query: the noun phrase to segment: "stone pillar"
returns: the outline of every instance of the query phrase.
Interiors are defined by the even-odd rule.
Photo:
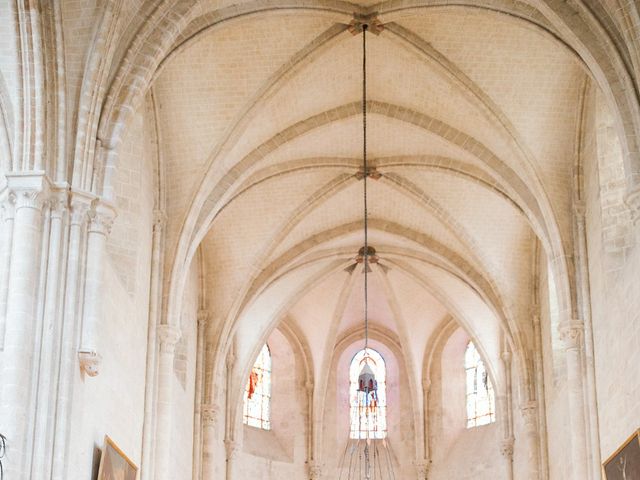
[[[573,480],[582,480],[587,479],[587,460],[585,422],[584,395],[583,390],[581,352],[583,325],[581,321],[572,321],[560,326],[560,337],[565,346],[567,375],[567,385],[570,427],[571,435],[571,456],[572,476]]]
[[[160,344],[158,362],[158,392],[156,425],[155,479],[160,480],[169,480],[173,478],[170,469],[170,460],[172,456],[171,445],[171,434],[173,406],[172,401],[172,394],[174,379],[174,361],[175,347],[181,336],[180,329],[172,325],[164,325],[157,327],[158,339]]]
[[[536,401],[530,401],[521,407],[521,411],[524,423],[524,434],[525,440],[524,444],[526,453],[527,479],[532,480],[540,480],[539,445],[538,420],[538,410]]]
[[[148,326],[147,333],[147,351],[145,368],[146,372],[145,379],[145,398],[142,453],[141,466],[141,480],[154,480],[154,469],[155,465],[154,458],[154,434],[156,417],[157,369],[157,327],[160,323],[161,297],[161,284],[163,243],[166,218],[161,210],[155,208],[153,220],[152,247],[150,281]]]
[[[230,439],[226,439],[224,442],[225,446],[226,458],[226,480],[233,480],[234,476],[235,458],[237,454],[238,446],[234,440]]]
[[[201,409],[202,435],[202,451],[201,455],[202,459],[201,477],[193,480],[213,480],[215,477],[215,467],[216,433],[215,428],[221,411],[217,405],[209,404],[202,404]]]
[[[514,437],[502,439],[500,446],[502,455],[505,461],[506,466],[507,480],[513,480],[514,476],[513,466],[514,444]]]
[[[0,350],[4,350],[4,340],[6,324],[8,286],[10,268],[14,220],[15,212],[15,195],[11,192],[0,204],[0,301]]]
[[[192,458],[193,470],[193,479],[201,479],[202,463],[202,450],[203,432],[202,411],[203,393],[205,381],[205,337],[209,314],[207,310],[202,309],[198,311],[197,322],[196,370],[195,378],[194,409],[194,413],[193,454]]]
[[[43,175],[18,175],[8,177],[8,187],[15,196],[15,211],[11,250],[11,263],[7,286],[7,301],[4,354],[5,361],[3,366],[1,387],[0,422],[8,443],[7,456],[5,460],[7,478],[17,479],[28,478],[29,466],[27,447],[30,443],[28,427],[32,422],[32,389],[34,344],[33,340],[37,318],[36,306],[38,302],[37,295],[41,263],[40,254],[42,231],[42,218],[43,204],[48,191],[48,182]]]
[[[61,346],[62,317],[61,313],[62,295],[60,286],[64,276],[63,260],[66,256],[65,242],[66,238],[64,227],[66,223],[68,204],[68,194],[65,190],[56,192],[50,202],[50,221],[49,234],[45,241],[48,245],[46,268],[46,287],[45,291],[43,323],[40,348],[40,358],[37,366],[39,370],[36,394],[36,414],[34,430],[33,456],[34,460],[31,475],[36,478],[50,479],[52,474],[51,467],[51,459],[57,454],[53,449],[53,432],[52,418],[55,418],[55,408],[58,396],[58,386],[55,381],[58,377]]]
[[[89,212],[90,222],[87,237],[87,251],[83,317],[81,346],[78,353],[80,362],[80,366],[84,373],[91,377],[96,376],[99,372],[102,357],[99,351],[97,330],[103,314],[103,298],[106,293],[103,288],[104,280],[104,265],[106,257],[106,241],[115,217],[115,210],[100,201]]]
[[[70,477],[67,473],[68,463],[68,448],[70,436],[69,428],[73,397],[73,383],[77,370],[77,351],[78,345],[80,301],[82,269],[84,254],[83,243],[88,213],[92,198],[86,195],[75,192],[71,195],[70,221],[68,241],[64,306],[61,337],[60,370],[58,381],[58,394],[54,417],[54,443],[52,449],[55,453],[53,460],[52,480],[65,480]]]

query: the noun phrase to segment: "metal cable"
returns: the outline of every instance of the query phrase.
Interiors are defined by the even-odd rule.
[[[367,99],[366,66],[366,34],[368,25],[364,23],[363,27],[362,46],[363,50],[362,65],[363,75],[362,98],[363,130],[363,151],[364,185],[364,265],[364,312],[365,334],[365,351],[368,346],[368,278],[369,262],[368,239],[368,215],[367,192],[368,165],[367,162]]]

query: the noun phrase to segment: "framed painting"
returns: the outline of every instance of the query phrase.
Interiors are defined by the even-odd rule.
[[[105,436],[105,440],[100,463],[98,475],[98,480],[136,480],[137,476],[138,468],[108,436]]]
[[[604,462],[603,467],[603,472],[605,480],[635,480],[640,479],[640,428],[628,439],[627,439],[619,449]]]

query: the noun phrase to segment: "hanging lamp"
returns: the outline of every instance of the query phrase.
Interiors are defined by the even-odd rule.
[[[367,155],[367,83],[366,38],[369,23],[365,22],[352,24],[352,33],[362,32],[362,75],[363,163],[363,214],[364,246],[360,249],[356,265],[362,262],[364,267],[364,356],[357,383],[358,432],[355,438],[350,438],[338,467],[338,480],[394,480],[393,456],[385,433],[377,430],[379,414],[377,392],[378,386],[369,351],[368,292],[368,275],[371,271],[369,264],[379,262],[375,249],[369,246],[368,231],[368,213],[367,178],[375,172],[369,169]],[[372,27],[379,30],[381,26],[377,23],[372,23]]]

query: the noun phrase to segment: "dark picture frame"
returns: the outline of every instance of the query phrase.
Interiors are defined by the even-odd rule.
[[[137,480],[138,476],[138,468],[135,464],[115,443],[109,436],[105,436],[104,445],[102,452],[97,480]]]
[[[640,479],[640,429],[638,429],[602,464],[603,478],[606,480],[633,480]]]

